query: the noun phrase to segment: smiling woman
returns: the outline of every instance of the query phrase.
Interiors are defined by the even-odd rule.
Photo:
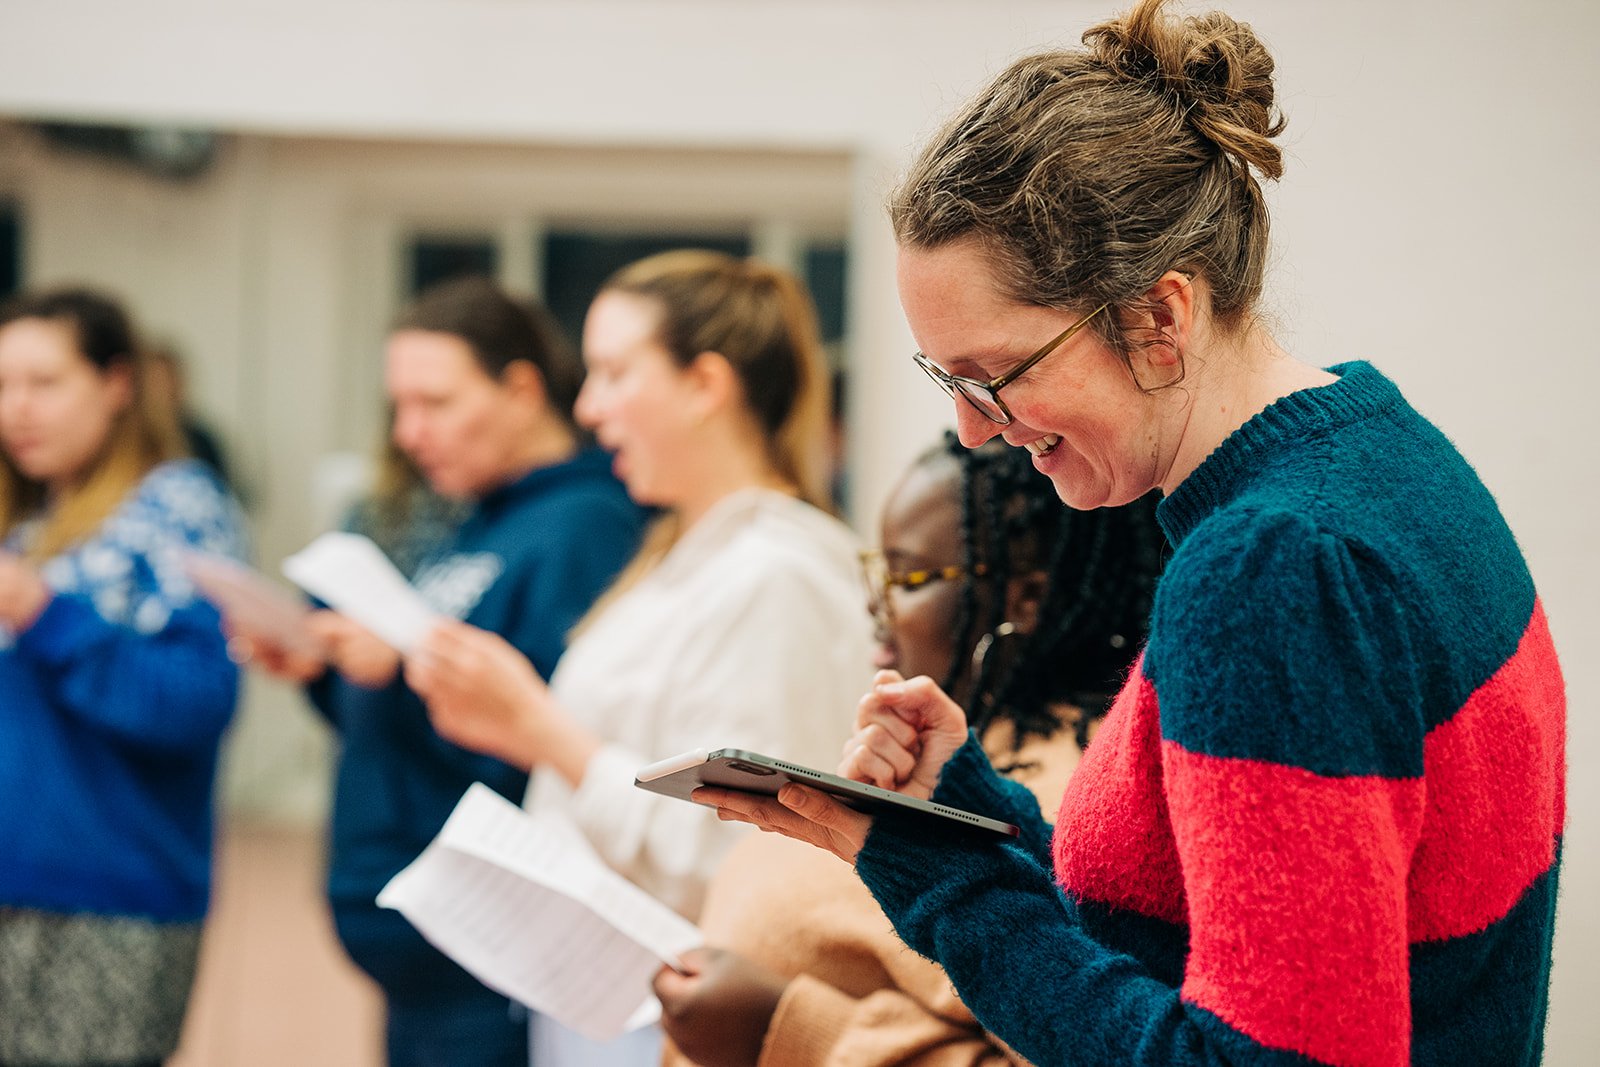
[[[1031,796],[995,775],[961,708],[928,680],[885,675],[862,703],[842,774],[1020,824],[1030,850],[932,836],[902,817],[868,819],[796,786],[775,804],[717,795],[727,814],[808,839],[850,859],[907,944],[941,963],[979,1021],[1033,1063],[1534,1064],[1541,1056],[1564,816],[1565,688],[1543,608],[1512,533],[1472,468],[1372,365],[1355,361],[1320,370],[1286,354],[1253,314],[1266,263],[1267,216],[1259,182],[1282,174],[1272,58],[1250,28],[1219,12],[1176,19],[1161,0],[1139,0],[1132,10],[1089,29],[1082,48],[1021,58],[965,106],[925,148],[891,202],[903,308],[921,350],[944,370],[992,384],[1098,306],[1093,323],[1006,385],[1004,425],[974,392],[958,389],[954,415],[969,447],[1003,435],[1078,509],[1123,503],[1156,488],[1172,554],[1155,597],[1148,643],[1063,798],[1053,832]]]

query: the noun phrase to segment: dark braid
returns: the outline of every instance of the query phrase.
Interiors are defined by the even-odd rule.
[[[1079,745],[1086,745],[1089,724],[1103,715],[1144,641],[1165,541],[1155,519],[1154,494],[1124,507],[1074,511],[1061,504],[1048,480],[1037,473],[1026,450],[993,442],[974,450],[963,449],[952,433],[943,448],[961,464],[963,565],[968,569],[956,628],[958,652],[946,676],[951,683],[967,668],[974,648],[1006,621],[1007,589],[1014,575],[1041,569],[1047,577],[1034,633],[1017,636],[1010,655],[1002,655],[994,637],[971,683],[967,704],[970,723],[981,734],[997,720],[1010,720],[1018,749],[1030,737],[1048,737],[1060,729],[1057,706],[1073,705],[1083,712],[1074,725]],[[986,569],[982,577],[969,577],[980,562]]]

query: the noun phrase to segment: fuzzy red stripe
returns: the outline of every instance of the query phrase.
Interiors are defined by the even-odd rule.
[[[1130,675],[1066,789],[1057,818],[1054,845],[1056,876],[1065,891],[1097,902],[1173,923],[1187,922],[1182,874],[1170,827],[1160,765],[1160,726],[1155,689],[1140,671],[1141,662]]]
[[[1426,822],[1413,862],[1409,900],[1411,941],[1434,941],[1480,932],[1505,915],[1555,859],[1555,843],[1564,821],[1565,738],[1566,701],[1563,681],[1542,605],[1537,604],[1515,654],[1467,700],[1458,713],[1429,733],[1424,746],[1427,793]]]
[[[1183,994],[1261,1044],[1337,1065],[1395,1065],[1409,1062],[1410,1013],[1406,905],[1407,872],[1423,816],[1422,781],[1363,777],[1326,778],[1304,770],[1251,760],[1197,755],[1168,742],[1163,747],[1167,792],[1186,879],[1191,920],[1191,948]]]

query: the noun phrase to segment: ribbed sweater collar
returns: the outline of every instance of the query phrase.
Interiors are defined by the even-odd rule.
[[[1157,507],[1157,518],[1174,548],[1205,519],[1233,499],[1263,467],[1299,443],[1373,416],[1404,402],[1396,386],[1367,362],[1355,361],[1326,368],[1339,379],[1325,386],[1298,391],[1276,401],[1234,431]]]

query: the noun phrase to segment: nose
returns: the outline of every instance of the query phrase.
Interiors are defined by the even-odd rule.
[[[595,428],[599,420],[598,403],[595,384],[591,378],[585,380],[574,403],[573,416],[580,426],[590,430]]]
[[[984,415],[975,408],[972,403],[958,396],[955,400],[957,432],[961,444],[968,449],[976,448],[1001,433],[1004,428]]]
[[[397,407],[394,415],[391,436],[396,446],[406,453],[413,453],[419,444],[422,436],[422,422],[417,413],[405,407]]]

